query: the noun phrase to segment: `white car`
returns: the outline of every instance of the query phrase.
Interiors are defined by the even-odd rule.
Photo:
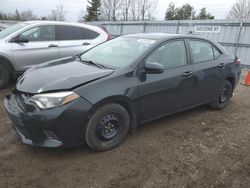
[[[22,72],[35,65],[56,59],[77,55],[93,47],[112,38],[105,29],[101,27],[77,23],[73,23],[49,21],[30,21],[26,22],[22,22],[12,26],[0,32],[0,89],[7,85],[12,75]]]

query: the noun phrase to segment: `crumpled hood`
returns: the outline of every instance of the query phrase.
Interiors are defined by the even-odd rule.
[[[113,70],[109,69],[102,69],[94,66],[88,65],[78,61],[75,58],[71,57],[70,58],[66,58],[44,63],[28,70],[19,78],[16,87],[16,89],[23,92],[37,94],[35,93],[40,93],[49,91],[62,90],[68,90],[74,87],[85,84],[90,82],[107,76],[112,74]]]

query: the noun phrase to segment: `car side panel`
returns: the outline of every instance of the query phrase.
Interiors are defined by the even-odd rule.
[[[32,42],[20,44],[16,43],[12,43],[12,49],[13,57],[15,60],[16,67],[16,71],[24,71],[33,66],[36,65],[40,64],[44,62],[53,60],[59,58],[59,54],[58,41],[45,41],[43,42]],[[52,44],[56,46],[54,47],[50,47]]]
[[[70,56],[74,56],[84,52],[85,51],[95,46],[91,44],[91,42],[92,41],[82,40],[63,40],[59,41],[59,48],[60,58],[62,58]],[[85,43],[90,43],[89,45],[82,45]]]
[[[218,65],[217,61],[210,61],[206,62],[200,63],[193,65],[194,69],[194,77],[195,75],[197,81],[195,87],[194,86],[197,103],[205,103],[211,101],[213,98],[217,93],[223,82],[224,74],[223,70],[216,66]]]
[[[194,95],[194,85],[196,82],[195,77],[192,75],[186,78],[182,76],[183,73],[188,72],[193,72],[192,65],[187,65],[185,66],[179,67],[171,69],[165,70],[165,72],[161,74],[145,74],[141,76],[139,83],[140,94],[139,103],[140,116],[142,121],[147,121],[151,119],[154,119],[160,116],[173,113],[174,112],[182,110],[180,109],[188,108],[196,104],[196,99]]]
[[[112,75],[108,77],[103,78],[77,88],[74,91],[84,98],[92,104],[95,105],[102,101],[103,102],[114,99],[118,99],[118,98],[126,100],[129,102],[133,103],[134,108],[136,108],[137,104],[138,92],[138,86],[137,77],[133,74],[133,70],[130,71],[132,72],[128,72],[124,74],[117,73],[117,72]]]

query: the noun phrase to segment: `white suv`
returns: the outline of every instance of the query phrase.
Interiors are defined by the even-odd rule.
[[[76,23],[72,23],[48,21],[31,21],[27,22],[22,22],[12,26],[0,32],[0,89],[7,85],[12,75],[22,72],[35,65],[48,61],[69,56],[73,56],[81,53],[93,47],[110,39],[111,37],[104,28],[100,27]]]

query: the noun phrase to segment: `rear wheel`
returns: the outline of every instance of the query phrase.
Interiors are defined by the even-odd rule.
[[[225,80],[224,83],[221,88],[217,95],[215,96],[213,100],[209,105],[211,107],[215,109],[216,109],[220,110],[225,108],[228,104],[232,96],[232,94],[233,90],[232,85],[229,81]]]
[[[129,115],[126,109],[120,105],[112,103],[113,104],[108,104],[101,107],[91,116],[87,125],[85,133],[85,140],[89,147],[96,151],[103,151],[111,149],[115,147],[121,143],[124,140],[128,133],[130,121]]]
[[[9,82],[10,78],[10,74],[9,71],[5,65],[1,64],[0,65],[0,89],[4,88]]]

